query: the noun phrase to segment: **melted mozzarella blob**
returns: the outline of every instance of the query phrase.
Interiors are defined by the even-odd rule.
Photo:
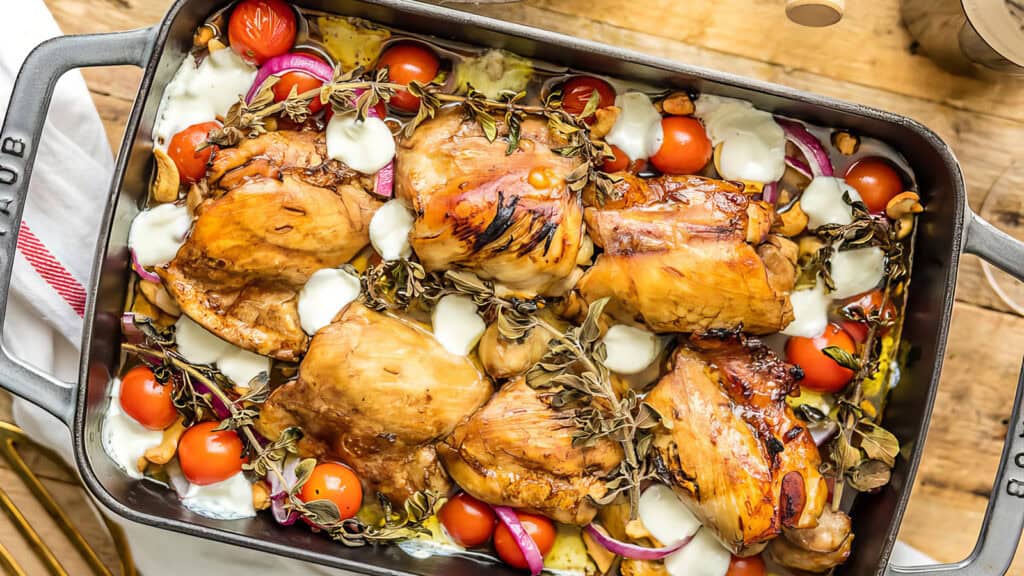
[[[800,198],[800,206],[808,217],[808,229],[812,230],[826,224],[834,224],[845,225],[852,222],[852,207],[843,200],[844,193],[849,195],[851,201],[858,201],[862,199],[855,189],[839,178],[819,176],[814,178],[803,192]]]
[[[138,263],[145,267],[160,266],[170,262],[184,242],[193,222],[187,207],[170,204],[162,204],[151,209],[140,212],[133,221],[130,229],[128,242],[129,246],[134,252]]]
[[[612,325],[603,337],[607,355],[605,362],[606,367],[613,372],[629,375],[641,372],[657,359],[660,352],[660,341],[656,335],[647,330],[626,325]]]
[[[661,116],[647,95],[641,92],[627,92],[616,97],[615,105],[620,109],[619,116],[605,139],[609,144],[617,146],[632,160],[645,159],[656,154],[663,142],[663,132],[661,124]]]
[[[178,353],[190,362],[197,364],[213,364],[239,388],[246,388],[251,380],[261,372],[269,372],[271,367],[271,359],[250,352],[221,339],[201,326],[186,315],[181,315],[175,323],[175,339]]]
[[[473,349],[487,327],[484,322],[477,313],[477,306],[471,297],[457,294],[450,294],[441,298],[437,303],[432,314],[433,336],[449,353],[465,356]]]
[[[692,535],[693,539],[683,548],[665,558],[665,569],[672,576],[723,576],[727,573],[731,555],[715,538],[711,530],[701,529],[701,523],[672,490],[664,484],[654,484],[642,493],[638,507],[638,516],[646,530],[666,547]]]
[[[299,293],[298,310],[301,325],[304,331],[311,336],[332,322],[336,315],[360,295],[360,278],[346,271],[339,269],[320,269],[312,275]]]
[[[378,209],[371,220],[369,227],[369,235],[372,246],[384,260],[408,259],[411,255],[412,251],[408,238],[414,223],[414,216],[399,199],[392,199]]]
[[[880,247],[867,247],[836,252],[831,256],[831,274],[836,288],[831,294],[832,299],[845,299],[868,291],[876,287],[882,280],[885,270],[885,254]]]
[[[158,446],[162,441],[163,432],[147,429],[123,411],[120,402],[120,379],[114,379],[108,392],[109,400],[108,408],[102,424],[101,439],[104,450],[113,462],[130,477],[139,479],[144,476],[138,469],[138,463],[148,449]]]
[[[828,324],[828,310],[831,300],[830,295],[825,293],[825,288],[820,279],[813,288],[795,291],[789,295],[794,314],[794,320],[780,332],[785,335],[812,338],[819,336],[824,332]]]
[[[191,484],[182,499],[182,504],[191,511],[208,518],[223,520],[233,520],[254,517],[256,513],[253,502],[252,486],[241,471],[226,480],[203,486]]]
[[[165,149],[173,135],[191,125],[215,120],[217,115],[224,115],[249,89],[256,76],[256,68],[245,62],[234,50],[224,49],[212,53],[196,66],[192,57],[187,55],[165,90],[158,110],[153,132],[155,146]]]
[[[770,113],[754,108],[752,104],[745,101],[702,94],[695,103],[695,114],[703,123],[709,138],[714,146],[721,144],[719,168],[722,176],[727,179],[765,183],[778,181],[785,173],[785,133]]]
[[[374,174],[389,163],[394,158],[396,149],[393,135],[385,122],[378,118],[368,117],[363,121],[358,120],[355,114],[335,114],[328,124],[325,131],[328,156],[343,163],[354,170],[366,174]]]

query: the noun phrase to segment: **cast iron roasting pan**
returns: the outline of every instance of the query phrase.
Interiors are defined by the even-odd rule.
[[[299,0],[304,7],[361,17],[403,30],[483,46],[498,47],[549,62],[640,81],[746,99],[763,109],[828,126],[847,128],[882,139],[904,154],[915,172],[926,209],[920,216],[903,340],[913,360],[904,368],[901,384],[892,391],[884,422],[904,447],[889,485],[877,494],[859,496],[852,512],[856,541],[851,559],[837,571],[845,575],[948,574],[981,576],[1007,572],[1024,524],[1024,422],[1021,418],[1024,372],[1019,382],[1003,454],[979,539],[970,557],[958,563],[912,569],[888,563],[921,454],[939,378],[951,313],[958,262],[961,252],[976,254],[1019,278],[1024,278],[1024,245],[997,230],[968,209],[962,172],[951,150],[930,130],[908,118],[771,84],[661,59],[606,45],[409,0]],[[76,384],[63,383],[20,362],[0,345],[0,386],[35,403],[61,419],[72,431],[76,464],[90,493],[114,512],[139,523],[372,575],[471,576],[483,573],[518,575],[509,568],[454,557],[415,559],[392,547],[348,549],[308,530],[281,528],[268,516],[229,522],[201,518],[180,506],[170,491],[125,477],[105,456],[99,436],[108,383],[119,367],[120,319],[129,276],[127,242],[130,223],[147,191],[152,142],[151,132],[162,92],[191,46],[193,30],[214,10],[227,4],[221,0],[177,0],[158,26],[120,33],[57,37],[38,46],[25,61],[16,82],[0,138],[0,328],[4,318],[19,227],[36,150],[55,82],[72,68],[132,64],[146,69],[126,130],[101,223],[84,319],[80,375]]]

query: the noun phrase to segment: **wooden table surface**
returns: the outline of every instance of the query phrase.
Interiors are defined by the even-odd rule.
[[[947,74],[923,56],[913,54],[911,39],[899,22],[898,0],[849,1],[844,21],[829,29],[804,29],[787,21],[780,0],[528,0],[517,4],[470,6],[475,12],[629,48],[656,55],[854,101],[910,116],[929,126],[951,145],[964,167],[971,206],[978,210],[991,187],[1015,160],[1024,160],[1024,81],[1005,79],[994,81]],[[962,261],[944,371],[925,454],[900,538],[943,562],[965,558],[975,543],[999,459],[1024,345],[1024,319],[1008,310],[987,284],[977,259],[968,255]],[[153,24],[160,20],[171,0],[46,0],[65,33],[116,31]],[[142,73],[127,67],[86,70],[85,75],[115,151],[119,143]],[[1019,554],[1012,573],[1024,574],[1024,554]],[[1024,202],[1024,187],[1014,190],[1016,203]]]

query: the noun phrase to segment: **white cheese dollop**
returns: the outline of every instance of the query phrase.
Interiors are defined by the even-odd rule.
[[[876,287],[882,280],[885,270],[885,254],[880,247],[866,247],[857,249],[835,252],[831,257],[831,275],[835,285],[835,290],[829,295],[834,299],[845,299],[868,291]]]
[[[603,337],[607,355],[605,364],[608,369],[619,374],[636,374],[642,371],[658,358],[660,351],[660,339],[650,331],[644,329],[626,325],[612,325]]]
[[[299,293],[298,311],[302,328],[308,335],[313,335],[325,326],[331,323],[336,315],[360,295],[360,278],[346,271],[339,269],[320,269],[312,275]]]
[[[695,114],[703,123],[709,138],[714,146],[721,145],[718,167],[723,178],[764,183],[778,181],[785,172],[785,152],[786,142],[784,132],[770,113],[757,109],[747,101],[702,94],[695,103]]]
[[[619,116],[605,139],[609,144],[617,146],[632,160],[645,159],[656,154],[661,146],[663,139],[661,116],[647,95],[641,92],[627,92],[616,97],[615,105],[620,109]]]
[[[830,295],[825,293],[825,287],[819,279],[813,288],[795,291],[789,295],[794,314],[794,320],[780,332],[785,335],[812,338],[821,335],[825,330],[828,324],[828,310],[831,299]]]
[[[108,392],[109,400],[108,408],[102,424],[101,439],[104,450],[114,463],[131,478],[139,479],[144,476],[138,469],[138,463],[148,449],[158,446],[162,441],[163,432],[147,429],[123,411],[120,402],[120,379],[114,379]]]
[[[371,220],[369,227],[369,235],[372,246],[384,260],[408,259],[412,253],[408,237],[413,227],[414,221],[414,216],[399,199],[392,199],[378,209]]]
[[[224,49],[212,53],[196,66],[191,55],[186,55],[175,75],[164,91],[153,130],[153,139],[156,147],[165,148],[173,135],[191,125],[215,120],[216,116],[226,114],[230,107],[246,94],[255,79],[256,68],[245,62],[234,50]]]
[[[477,313],[477,307],[472,298],[468,296],[455,294],[450,294],[441,298],[437,303],[432,314],[433,333],[435,338],[449,353],[465,356],[472,350],[486,329],[486,325]]]
[[[186,315],[181,315],[175,323],[175,339],[178,352],[188,361],[197,364],[213,364],[239,388],[246,388],[252,378],[264,371],[269,373],[271,366],[271,359],[250,352],[221,339],[201,326]]]
[[[385,122],[378,118],[368,117],[363,121],[359,121],[354,113],[347,114],[335,114],[328,124],[325,131],[328,156],[345,164],[354,170],[366,174],[374,174],[389,163],[395,156],[395,144],[393,135]]]
[[[140,265],[147,267],[160,266],[171,261],[183,243],[191,227],[192,219],[186,207],[172,204],[162,204],[151,209],[140,212],[133,221],[130,229],[128,243]]]
[[[862,200],[855,189],[839,178],[819,176],[814,178],[803,192],[800,198],[801,209],[808,215],[808,229],[814,229],[826,224],[835,224],[844,225],[852,222],[852,207],[844,201],[843,196],[847,192],[852,202]]]
[[[223,520],[233,520],[254,517],[256,513],[253,502],[252,486],[241,471],[226,480],[203,486],[191,484],[182,499],[182,504],[191,511],[208,518]]]
[[[715,538],[711,530],[705,529],[701,530],[701,524],[697,518],[668,486],[661,484],[654,484],[642,493],[638,507],[638,515],[645,528],[666,547],[694,534],[693,539],[682,549],[665,558],[665,570],[672,576],[724,576],[728,569],[731,555]]]

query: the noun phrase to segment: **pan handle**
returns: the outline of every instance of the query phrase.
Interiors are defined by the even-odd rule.
[[[1024,365],[1022,368],[1002,455],[979,537],[974,549],[968,558],[957,563],[920,567],[887,566],[886,576],[906,574],[944,574],[960,576],[984,576],[1007,573],[1015,555],[1024,525],[1024,422],[1022,412],[1024,405]],[[1024,244],[999,230],[969,210],[964,251],[978,256],[1024,281]]]
[[[27,57],[18,74],[0,136],[0,331],[4,325],[18,234],[37,148],[56,82],[68,70],[83,67],[134,64],[143,67],[149,57],[156,33],[155,27],[118,33],[56,37],[40,44]],[[17,360],[10,353],[6,345],[0,342],[0,387],[41,407],[69,425],[74,412],[76,388]]]

